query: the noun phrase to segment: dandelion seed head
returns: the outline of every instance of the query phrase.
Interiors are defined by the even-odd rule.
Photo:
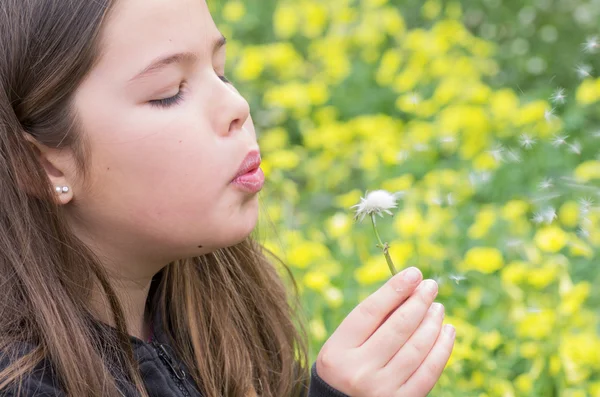
[[[363,220],[365,216],[369,216],[373,214],[383,217],[383,213],[393,215],[390,210],[397,207],[397,201],[403,194],[403,192],[390,193],[384,190],[378,190],[367,193],[366,197],[362,198],[359,204],[351,207],[352,208],[356,208],[355,220],[359,219],[359,222]]]

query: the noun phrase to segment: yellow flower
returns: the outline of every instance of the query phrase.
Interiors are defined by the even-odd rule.
[[[527,271],[528,265],[526,262],[518,261],[513,261],[505,266],[502,270],[501,278],[504,283],[512,284],[516,284],[520,283],[524,281],[527,275]]]
[[[223,11],[223,18],[229,22],[236,22],[243,18],[246,13],[246,9],[244,4],[240,1],[230,1],[225,4]]]
[[[273,18],[274,26],[274,30],[277,37],[284,39],[290,38],[297,33],[300,22],[299,20],[298,11],[294,5],[279,2]]]
[[[316,341],[324,341],[327,336],[327,331],[324,323],[321,317],[317,318],[313,318],[309,323],[309,327],[311,335]]]
[[[506,219],[512,221],[516,221],[525,216],[529,208],[529,204],[522,200],[511,200],[505,204],[502,210],[502,216]]]
[[[590,160],[582,163],[575,169],[574,174],[577,180],[584,182],[588,182],[594,179],[600,179],[600,161],[594,160]]]
[[[551,283],[557,279],[559,274],[560,268],[558,264],[552,262],[548,262],[542,266],[533,268],[527,271],[527,282],[535,288],[542,289],[546,287]]]
[[[580,212],[578,203],[574,201],[566,201],[561,207],[558,213],[559,220],[564,226],[572,228],[577,226],[579,222],[579,216]]]
[[[323,295],[325,300],[329,307],[334,308],[339,308],[344,303],[344,298],[341,290],[335,287],[330,286],[323,291]]]
[[[464,270],[475,270],[487,274],[493,273],[503,267],[504,262],[502,254],[498,249],[489,247],[476,247],[471,249],[466,253],[463,265]]]
[[[517,335],[522,338],[530,338],[540,340],[547,338],[555,331],[556,315],[552,310],[543,310],[538,313],[533,312],[531,313],[527,312],[522,318],[517,321]]]
[[[423,218],[418,208],[414,207],[409,207],[398,213],[394,222],[394,225],[397,231],[404,237],[409,237],[417,235],[420,231],[420,229],[424,222]]]
[[[305,274],[303,280],[304,285],[314,290],[321,291],[325,288],[329,286],[330,281],[328,276],[325,273],[317,271],[313,271]]]
[[[529,374],[521,374],[514,380],[516,388],[521,394],[527,395],[533,390],[534,382],[534,381]]]
[[[560,251],[568,242],[568,237],[567,233],[563,231],[560,227],[556,226],[548,226],[538,230],[534,238],[537,246],[543,251],[553,253]]]

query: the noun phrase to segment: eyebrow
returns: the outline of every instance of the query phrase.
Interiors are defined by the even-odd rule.
[[[151,62],[148,66],[135,75],[130,81],[131,82],[153,73],[169,65],[176,63],[193,62],[198,60],[198,54],[191,52],[184,52],[160,57]],[[213,45],[213,49],[212,53],[215,54],[218,50],[226,45],[227,40],[222,34],[215,42]]]

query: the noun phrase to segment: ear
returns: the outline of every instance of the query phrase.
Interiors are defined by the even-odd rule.
[[[54,193],[58,203],[62,205],[69,203],[73,198],[73,184],[74,180],[72,172],[74,163],[72,155],[70,151],[65,149],[61,149],[51,148],[41,143],[28,133],[24,133],[24,138],[31,144],[40,164],[42,166],[54,188]]]

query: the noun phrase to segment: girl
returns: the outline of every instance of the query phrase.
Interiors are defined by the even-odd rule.
[[[307,365],[304,339],[297,331],[283,283],[261,247],[249,237],[256,224],[258,212],[257,193],[264,183],[256,137],[247,102],[224,77],[225,41],[214,24],[205,0],[0,0],[0,274],[0,388],[3,396],[286,396],[425,396],[439,378],[453,347],[453,328],[442,329],[443,306],[433,302],[438,287],[414,268],[397,275],[353,310],[322,348],[314,365]]]

